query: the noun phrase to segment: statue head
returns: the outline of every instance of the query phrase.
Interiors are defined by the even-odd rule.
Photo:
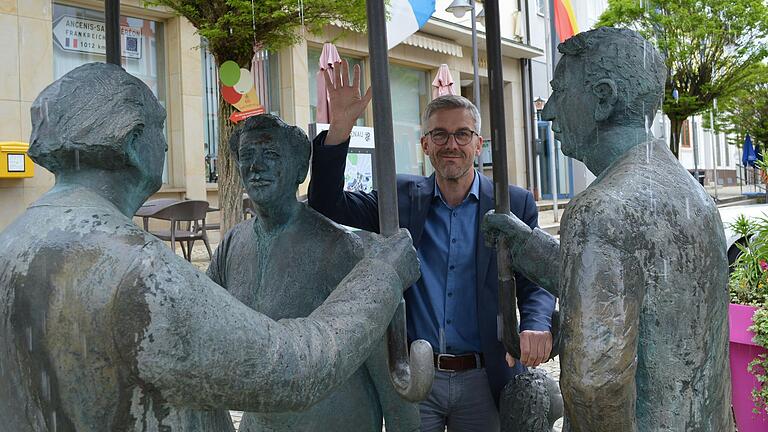
[[[32,131],[30,141],[29,156],[38,164],[46,168],[58,177],[65,173],[75,175],[93,170],[126,171],[127,175],[135,176],[140,189],[134,192],[149,196],[160,188],[167,145],[163,133],[165,111],[145,84],[116,65],[101,63],[89,63],[74,69],[44,89],[31,106]]]
[[[662,57],[652,44],[633,31],[625,29],[601,28],[576,35],[559,45],[558,50],[564,55],[558,63],[552,83],[553,92],[542,113],[544,120],[552,120],[555,137],[561,141],[563,154],[585,162],[602,154],[609,154],[611,149],[605,147],[619,144],[599,139],[599,132],[618,126],[646,135],[646,125],[650,125],[663,98],[666,75],[666,68]]]
[[[297,189],[307,176],[311,151],[311,144],[306,134],[298,127],[288,125],[276,116],[266,114],[247,118],[235,129],[229,140],[229,148],[233,157],[237,161],[242,181],[248,195],[257,206],[275,205],[288,199],[294,200]]]

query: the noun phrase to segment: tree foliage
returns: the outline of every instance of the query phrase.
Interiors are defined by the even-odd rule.
[[[768,146],[768,66],[761,64],[756,67],[754,77],[749,80],[736,92],[730,97],[718,102],[721,115],[716,116],[716,127],[724,131],[733,137],[734,143],[740,146],[744,141],[746,134],[750,134],[754,144],[759,144],[762,150]]]
[[[597,26],[621,26],[634,29],[653,42],[663,55],[669,72],[666,84],[663,111],[670,119],[672,126],[670,149],[678,156],[680,132],[683,122],[689,117],[711,108],[714,99],[726,98],[739,91],[752,74],[753,70],[768,54],[765,37],[768,32],[768,7],[763,0],[609,0],[609,6],[600,18]],[[672,96],[674,90],[678,91],[679,97],[676,101]]]
[[[324,26],[331,23],[339,23],[349,30],[362,31],[366,23],[365,0],[149,0],[145,0],[146,5],[168,7],[188,20],[207,41],[208,48],[219,66],[229,59],[248,69],[254,53],[254,47],[273,51],[297,43],[302,37],[302,28],[311,32],[319,31]],[[242,193],[236,164],[229,154],[227,143],[233,129],[229,117],[234,109],[219,96],[219,140],[217,162],[219,173],[219,206],[221,210],[221,232],[224,233],[242,219]]]

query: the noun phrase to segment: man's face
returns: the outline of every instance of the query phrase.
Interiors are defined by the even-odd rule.
[[[429,158],[438,176],[446,180],[456,180],[468,175],[473,166],[475,156],[479,155],[482,148],[482,138],[477,134],[475,122],[469,110],[462,108],[453,108],[434,112],[428,120],[428,129],[432,134],[421,137],[422,150]],[[460,145],[454,136],[449,136],[446,143],[439,145],[434,138],[440,132],[455,133],[460,131],[465,133],[469,132],[471,136],[470,142],[465,145]]]
[[[542,112],[542,119],[552,121],[552,129],[557,140],[561,141],[563,154],[583,161],[585,151],[588,147],[596,144],[597,124],[594,117],[598,101],[591,89],[584,85],[584,70],[582,60],[569,56],[563,56],[559,62],[553,79],[551,83],[553,91]]]
[[[280,144],[281,134],[275,130],[248,130],[240,135],[239,156],[239,169],[244,186],[249,197],[258,205],[272,205],[286,198],[294,200],[297,187],[298,169],[298,164],[293,156],[286,150],[286,146]]]

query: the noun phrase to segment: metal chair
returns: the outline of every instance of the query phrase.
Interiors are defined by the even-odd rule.
[[[175,242],[179,241],[185,259],[191,262],[191,252],[195,241],[202,240],[205,245],[210,258],[212,258],[212,253],[206,230],[206,224],[205,220],[209,205],[208,201],[196,200],[187,200],[172,204],[158,211],[151,216],[153,218],[170,221],[170,229],[166,230],[148,231],[162,240],[170,242],[172,248],[175,252]],[[187,249],[183,246],[186,242]]]

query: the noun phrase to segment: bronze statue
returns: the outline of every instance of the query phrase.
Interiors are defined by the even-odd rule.
[[[160,431],[232,431],[232,424],[225,410],[217,417],[210,411],[221,407],[254,411],[304,410],[346,380],[361,366],[384,333],[405,288],[418,279],[418,265],[407,232],[388,240],[374,239],[375,247],[340,282],[324,303],[306,317],[276,321],[247,307],[184,261],[157,239],[133,225],[131,217],[140,205],[160,187],[165,147],[163,132],[164,111],[143,83],[115,65],[95,63],[79,67],[44,89],[32,106],[31,158],[55,174],[57,184],[0,234],[0,430],[17,432]]]
[[[298,185],[303,182],[308,172],[311,147],[310,141],[300,128],[287,125],[275,116],[261,115],[249,118],[239,125],[230,138],[230,151],[237,162],[244,187],[254,204],[255,216],[239,224],[226,235],[219,246],[208,270],[209,277],[247,305],[275,320],[305,316],[322,303],[339,283],[364,256],[359,237],[342,228],[296,199]],[[308,410],[288,413],[245,413],[240,428],[240,432],[275,431],[336,431],[381,432],[383,413],[388,431],[417,431],[420,425],[418,406],[399,397],[390,381],[386,361],[387,354],[385,340],[380,340],[365,363],[342,386]]]
[[[515,268],[560,298],[562,323],[560,337],[561,385],[567,420],[573,432],[662,431],[732,431],[730,376],[728,362],[727,282],[728,268],[722,224],[712,199],[676,159],[662,140],[653,139],[648,129],[664,95],[666,71],[663,60],[652,44],[630,30],[603,28],[575,35],[558,47],[562,54],[552,84],[554,92],[544,109],[543,118],[553,121],[554,136],[562,142],[562,152],[583,162],[598,178],[570,202],[562,219],[560,242],[538,229],[532,230],[513,216],[488,214],[484,226],[491,239],[501,233],[512,244],[511,259]]]

